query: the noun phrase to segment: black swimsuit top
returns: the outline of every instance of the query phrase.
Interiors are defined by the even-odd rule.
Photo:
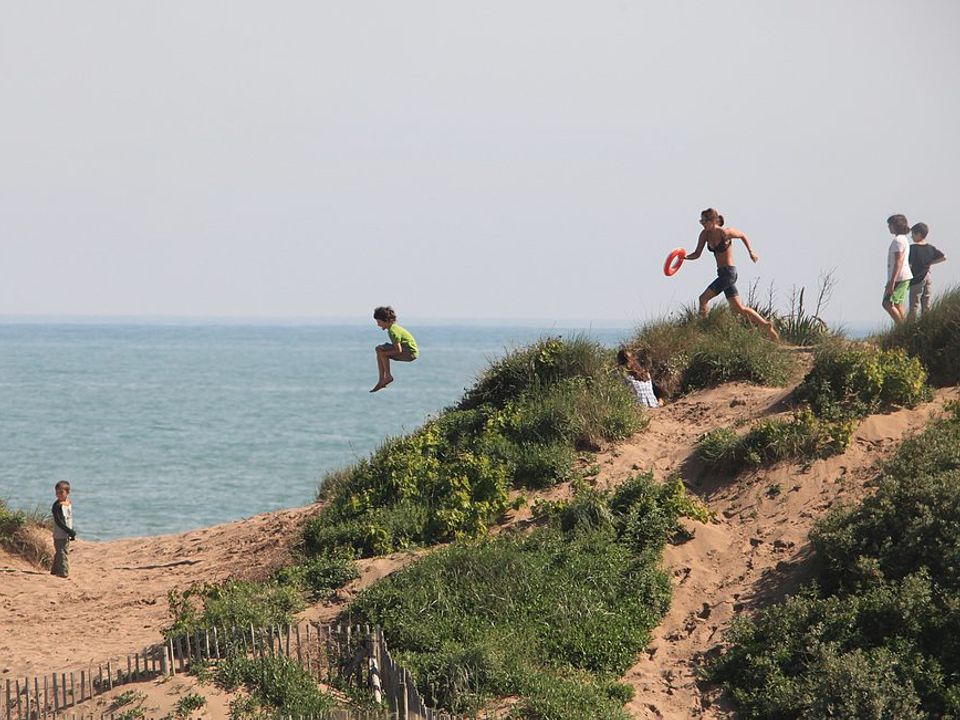
[[[701,232],[699,241],[705,242],[707,249],[711,252],[715,254],[726,252],[731,246],[732,240],[726,236],[723,228],[714,228],[709,230],[705,229]],[[710,240],[716,240],[719,235],[719,241],[711,245]]]
[[[724,238],[722,243],[720,243],[715,247],[711,247],[707,244],[707,249],[715,255],[719,252],[726,252],[730,245],[730,238]]]
[[[715,254],[717,253],[724,252],[730,248],[732,240],[728,237],[725,237],[723,241],[712,248],[708,243],[707,247],[709,251]]]

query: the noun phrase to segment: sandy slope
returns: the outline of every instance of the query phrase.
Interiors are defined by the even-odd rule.
[[[908,433],[922,427],[958,390],[940,391],[934,403],[865,420],[846,454],[804,467],[782,466],[732,480],[711,475],[692,455],[697,438],[710,429],[784,411],[783,400],[789,391],[736,383],[695,394],[655,411],[649,428],[626,443],[600,454],[599,485],[613,485],[636,471],[652,469],[659,480],[677,473],[716,513],[715,523],[689,523],[695,538],[667,550],[664,561],[675,579],[674,603],[650,646],[624,678],[638,689],[629,711],[641,718],[731,717],[716,689],[698,685],[695,668],[701,655],[717,647],[732,616],[781,597],[805,577],[809,547],[807,535],[815,520],[838,500],[855,500],[867,492],[866,485],[876,475],[875,464]],[[159,639],[159,629],[167,620],[166,591],[198,581],[263,576],[285,558],[303,520],[317,511],[318,505],[268,514],[181,535],[95,543],[78,542],[73,557],[74,575],[64,582],[0,552],[0,679],[71,669],[125,655]],[[415,559],[418,553],[403,553],[362,563],[362,577],[342,592],[338,601],[309,608],[304,617],[323,620],[331,618],[356,591]],[[508,522],[525,521],[528,511],[517,512]],[[220,717],[211,707],[209,717]]]

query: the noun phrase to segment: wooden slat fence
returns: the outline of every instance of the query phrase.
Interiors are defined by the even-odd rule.
[[[375,703],[384,709],[358,714],[354,711],[338,710],[319,718],[303,718],[307,720],[364,720],[378,718],[397,720],[458,720],[495,719],[494,715],[455,715],[429,707],[417,689],[409,672],[393,660],[380,628],[363,625],[345,625],[303,623],[294,625],[212,628],[168,638],[165,642],[127,657],[126,664],[110,662],[76,672],[55,674],[44,677],[7,680],[4,707],[0,720],[71,720],[66,711],[82,702],[126,683],[186,672],[195,661],[213,663],[236,654],[252,657],[285,657],[296,660],[319,682],[334,687],[352,686],[368,689]],[[97,716],[78,714],[75,720],[97,720]]]
[[[161,646],[134,653],[117,662],[111,661],[75,671],[54,673],[42,676],[6,679],[3,700],[3,712],[0,717],[6,720],[41,720],[63,716],[67,709],[117,687],[133,682],[145,681],[168,674],[171,664],[165,648]]]

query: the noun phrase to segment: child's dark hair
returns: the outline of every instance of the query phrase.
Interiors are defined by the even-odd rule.
[[[898,235],[903,235],[910,232],[910,225],[905,216],[901,214],[896,214],[891,216],[886,220],[891,229]]]
[[[724,224],[724,218],[715,208],[709,208],[701,212],[701,220],[706,221],[715,221],[717,225],[722,227]]]
[[[375,320],[379,320],[385,322],[396,322],[397,316],[393,308],[389,306],[380,306],[375,308],[373,316]]]
[[[632,355],[629,351],[624,348],[620,348],[617,353],[616,359],[618,365],[623,366],[628,365],[632,359]]]
[[[55,486],[55,492],[61,491],[59,490],[64,489],[69,493],[71,488],[69,481],[63,480],[57,482]]]
[[[928,226],[924,223],[920,222],[912,226],[911,231],[914,234],[923,239],[927,237],[929,230]]]

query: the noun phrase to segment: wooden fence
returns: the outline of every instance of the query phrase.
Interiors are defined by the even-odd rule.
[[[212,628],[168,638],[165,642],[126,657],[126,665],[109,662],[82,670],[39,677],[7,679],[4,709],[0,720],[73,720],[66,711],[119,685],[188,671],[193,663],[213,663],[234,655],[263,658],[280,656],[295,660],[319,682],[334,687],[352,686],[368,690],[375,704],[384,708],[366,713],[338,710],[315,720],[363,720],[389,717],[395,720],[470,720],[480,717],[493,719],[494,715],[458,716],[429,707],[417,689],[409,672],[394,661],[379,627],[304,623],[272,627]],[[76,714],[76,720],[97,720],[97,715]],[[101,720],[112,716],[100,715]]]

